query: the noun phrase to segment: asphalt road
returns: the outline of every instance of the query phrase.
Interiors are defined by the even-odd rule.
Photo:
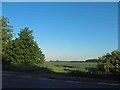
[[[2,76],[2,88],[119,88],[120,84],[118,83],[105,83],[101,82],[103,83],[99,82],[82,82],[82,81],[80,82],[76,81],[60,80],[51,79],[39,77],[37,77],[30,75],[21,75],[9,73],[3,73]]]

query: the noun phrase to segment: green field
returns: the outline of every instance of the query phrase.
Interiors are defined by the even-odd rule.
[[[108,79],[119,80],[116,78],[120,76],[119,75],[106,73],[104,72],[99,72],[97,69],[97,62],[71,62],[67,61],[61,62],[62,61],[57,62],[53,61],[55,62],[51,61],[53,62],[46,62],[43,64],[38,64],[34,65],[28,64],[12,64],[4,66],[3,69],[6,70],[21,72],[36,74],[52,75],[62,75],[65,76],[63,75],[71,76],[82,77],[97,78],[101,78]]]
[[[74,71],[90,72],[91,71],[95,68],[96,68],[97,64],[98,63],[92,62],[75,62],[63,61],[65,62],[60,61],[58,62],[54,61],[52,62],[45,62],[44,66],[47,68],[49,68],[51,71],[59,73],[66,73]]]

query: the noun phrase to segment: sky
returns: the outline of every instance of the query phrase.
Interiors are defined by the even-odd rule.
[[[118,49],[118,4],[114,2],[110,3],[104,2],[103,3],[97,2],[73,2],[55,2],[35,2],[21,2],[17,3],[13,2],[6,2],[2,3],[2,15],[9,18],[10,22],[10,23],[13,27],[13,31],[16,35],[16,38],[19,31],[25,27],[29,27],[33,32],[34,37],[39,46],[42,50],[46,57],[46,60],[65,60],[63,61],[72,60],[70,61],[77,60],[84,60],[92,58],[96,58],[101,56],[114,50]]]
[[[2,0],[2,2],[119,2],[119,0]]]

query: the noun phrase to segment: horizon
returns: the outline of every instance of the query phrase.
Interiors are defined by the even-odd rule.
[[[77,61],[75,60],[83,61],[88,59],[92,59],[97,58],[105,54],[105,53],[109,53],[114,50],[118,49],[118,3],[116,2],[107,2],[109,3],[104,2],[100,3],[100,2],[93,3],[93,2],[89,3],[89,2],[84,3],[82,2],[76,3],[62,2],[64,3],[50,2],[52,3],[46,2],[45,3],[41,2],[37,3],[33,2],[29,3],[30,2],[21,2],[17,3],[13,2],[9,3],[10,2],[3,2],[2,4],[3,16],[7,17],[10,21],[10,25],[14,26],[13,27],[13,32],[17,35],[21,29],[25,27],[29,27],[31,31],[32,29],[35,40],[44,53],[46,57],[46,60],[56,60]]]

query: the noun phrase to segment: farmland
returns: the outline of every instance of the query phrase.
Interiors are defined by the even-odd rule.
[[[66,61],[62,61],[56,62],[58,61],[53,61],[51,62],[45,62],[44,67],[51,69],[51,71],[59,73],[68,73],[74,71],[80,71],[85,72],[89,72],[90,69],[95,69],[97,65],[97,63],[95,62],[76,62],[78,61],[74,62]]]
[[[62,61],[56,62],[58,61],[53,61],[51,62],[46,62],[46,65],[50,65],[59,66],[67,66],[80,67],[96,67],[97,63],[91,62],[78,62],[80,61],[76,62],[78,61],[74,62],[66,61]]]

